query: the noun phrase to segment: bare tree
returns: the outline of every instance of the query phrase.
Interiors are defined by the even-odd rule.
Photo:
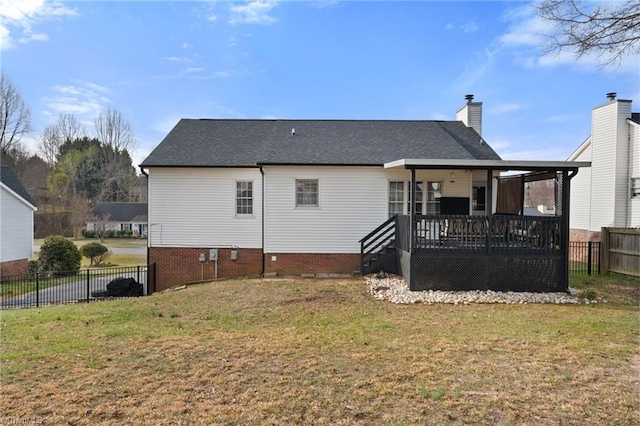
[[[603,65],[619,65],[623,58],[640,53],[640,0],[630,0],[614,2],[598,2],[578,0],[543,0],[536,6],[538,15],[553,26],[550,34],[544,34],[550,38],[544,48],[546,53],[553,53],[558,54],[565,50],[571,51],[579,58],[592,53],[596,54]]]
[[[76,116],[70,113],[64,114],[59,114],[58,119],[57,126],[59,130],[60,138],[61,136],[63,142],[70,141],[81,138],[88,135],[88,133],[83,125],[77,120]]]
[[[19,144],[24,134],[28,134],[32,130],[31,123],[31,112],[25,103],[21,94],[5,74],[3,71],[0,75],[0,151],[7,151]]]
[[[99,238],[101,242],[104,242],[105,237],[110,225],[110,213],[106,213],[105,215],[91,216],[89,217],[88,222],[92,222],[94,227],[95,235]]]
[[[91,217],[89,201],[83,197],[76,195],[71,198],[69,202],[70,219],[71,225],[73,228],[74,240],[82,236],[82,231]]]
[[[102,144],[111,148],[115,154],[126,149],[131,150],[135,147],[135,136],[132,127],[120,112],[114,109],[109,108],[98,115],[94,120],[96,136]]]
[[[45,128],[40,137],[40,142],[38,145],[38,151],[49,165],[53,166],[55,163],[60,151],[60,147],[63,142],[57,125],[50,125]]]
[[[59,114],[57,123],[46,127],[42,133],[40,138],[40,142],[38,146],[38,151],[51,166],[57,161],[60,154],[60,150],[65,142],[70,142],[81,138],[88,135],[86,130],[73,114]]]

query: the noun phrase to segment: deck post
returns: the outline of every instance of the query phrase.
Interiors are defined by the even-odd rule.
[[[416,171],[412,167],[411,172],[411,185],[410,189],[411,193],[410,198],[411,198],[410,207],[410,253],[413,253],[415,245],[415,229],[416,197]]]
[[[567,292],[569,291],[569,234],[570,236],[569,228],[570,224],[569,220],[570,214],[570,181],[573,175],[569,176],[569,172],[566,170],[562,170],[562,197],[561,204],[562,202],[561,211],[562,217],[561,248],[563,271],[563,290]]]

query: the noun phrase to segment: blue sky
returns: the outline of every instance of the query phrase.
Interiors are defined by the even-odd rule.
[[[181,118],[410,119],[452,120],[468,92],[484,104],[483,136],[504,159],[563,160],[590,134],[591,108],[606,101],[605,94],[614,90],[620,98],[634,100],[634,111],[640,111],[640,64],[638,58],[629,58],[616,69],[602,69],[592,56],[577,62],[570,55],[544,56],[540,54],[544,24],[535,17],[528,2],[475,2],[259,1],[242,2],[92,1],[58,2],[38,0],[0,0],[0,28],[1,68],[19,89],[32,112],[35,132],[25,139],[33,151],[41,131],[61,113],[73,113],[91,129],[93,118],[106,106],[119,110],[131,122],[138,140],[132,159],[137,166]]]

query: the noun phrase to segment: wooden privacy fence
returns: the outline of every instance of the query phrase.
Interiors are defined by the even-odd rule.
[[[604,274],[611,272],[640,277],[640,228],[602,228],[601,237],[602,243],[601,247],[602,253],[601,272]]]

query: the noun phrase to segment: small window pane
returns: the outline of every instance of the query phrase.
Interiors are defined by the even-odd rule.
[[[296,206],[311,207],[318,207],[318,180],[313,180],[305,179],[303,180],[296,180]]]
[[[631,181],[631,197],[634,198],[640,198],[640,178],[632,178]]]
[[[404,194],[404,182],[400,181],[396,181],[392,182],[389,182],[389,218],[397,214],[403,214]]]
[[[426,210],[426,214],[440,214],[440,199],[442,196],[442,182],[427,182],[427,193]]]
[[[253,182],[236,182],[236,215],[253,215],[253,203],[252,186]]]

